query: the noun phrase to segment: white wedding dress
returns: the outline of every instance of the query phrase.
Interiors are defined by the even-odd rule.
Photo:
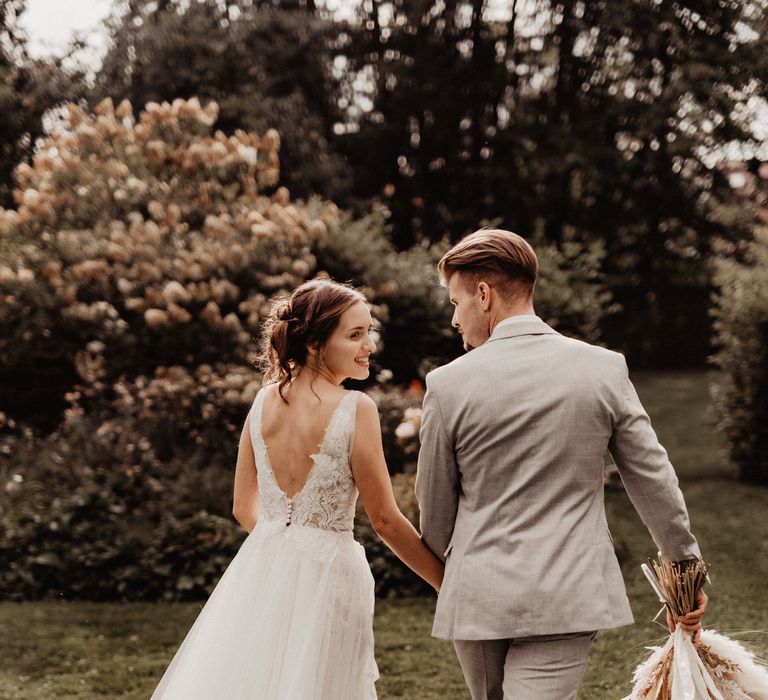
[[[374,582],[362,546],[353,539],[353,522],[358,492],[348,463],[354,434],[357,392],[348,392],[338,404],[326,429],[319,453],[311,455],[313,467],[303,488],[291,499],[278,487],[261,431],[261,416],[266,386],[258,392],[251,412],[250,431],[257,471],[260,501],[258,522],[221,578],[160,681],[150,700],[366,700],[376,698],[377,667],[373,653]]]

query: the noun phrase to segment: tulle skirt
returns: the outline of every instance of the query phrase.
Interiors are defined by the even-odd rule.
[[[244,542],[217,585],[164,674],[150,700],[375,700],[378,671],[373,652],[373,629],[374,583],[362,546],[348,533],[333,532],[272,521],[259,522]]]

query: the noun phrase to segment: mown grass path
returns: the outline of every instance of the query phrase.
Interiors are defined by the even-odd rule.
[[[24,700],[102,698],[146,700],[202,604],[112,604],[53,602],[0,604],[0,698]],[[709,402],[706,376],[700,373],[648,374],[635,377],[639,392],[676,467],[690,510],[692,523],[712,572],[711,607],[706,624],[750,643],[763,658],[768,657],[768,527],[768,490],[739,484],[724,463],[708,412]],[[378,600],[375,624],[377,657],[382,677],[378,685],[380,699],[469,700],[451,645],[429,637],[434,602],[430,599]],[[653,543],[624,493],[607,493],[608,520],[623,561],[624,573],[637,623],[628,627],[601,632],[596,640],[579,700],[616,700],[628,692],[632,668],[647,654],[643,646],[663,640],[664,630],[649,621],[659,608],[640,572],[639,563],[656,552]]]

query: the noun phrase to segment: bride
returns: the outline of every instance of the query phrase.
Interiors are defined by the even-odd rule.
[[[268,367],[264,382],[246,419],[240,441],[234,484],[234,516],[249,534],[212,593],[153,693],[151,700],[365,700],[376,697],[377,667],[373,653],[374,582],[361,545],[353,539],[353,522],[358,491],[374,530],[401,560],[438,590],[442,581],[443,567],[396,505],[384,458],[377,407],[367,395],[341,387],[345,378],[364,379],[369,375],[369,356],[376,348],[371,336],[371,317],[365,297],[360,292],[329,280],[315,280],[298,287],[287,301],[277,303],[267,321],[262,341],[263,358]]]

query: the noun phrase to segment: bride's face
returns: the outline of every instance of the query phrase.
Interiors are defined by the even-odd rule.
[[[321,362],[325,369],[333,375],[339,383],[347,378],[361,380],[369,377],[369,356],[377,349],[372,336],[372,318],[367,304],[359,300],[342,314],[338,325],[325,344],[320,353]]]
[[[463,276],[461,272],[457,271],[452,274],[448,282],[448,289],[450,296],[450,300],[454,307],[454,312],[451,325],[456,328],[462,337],[464,349],[469,351],[485,343],[489,337],[489,329],[487,315],[483,308],[478,286]]]

